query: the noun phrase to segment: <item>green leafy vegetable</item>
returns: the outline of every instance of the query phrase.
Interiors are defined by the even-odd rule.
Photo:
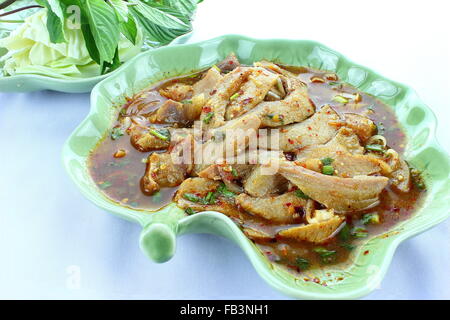
[[[296,259],[296,266],[301,270],[307,270],[310,266],[310,261],[304,258],[298,257]]]
[[[123,132],[122,128],[118,127],[114,127],[112,130],[111,134],[111,138],[114,140],[116,140],[120,138],[120,137],[124,135],[124,130]]]
[[[362,217],[361,221],[364,225],[371,224],[379,224],[380,222],[380,218],[378,214],[376,213],[369,213],[371,214],[366,214]]]
[[[190,208],[185,209],[186,214],[191,215],[195,214],[196,213],[193,209],[189,207]]]
[[[214,115],[214,112],[210,112],[208,113],[207,113],[203,120],[203,121],[205,124],[209,124],[212,119]]]
[[[312,250],[319,255],[322,263],[326,264],[334,262],[336,259],[336,251],[332,250],[327,250],[326,248],[322,247],[318,247]]]
[[[371,151],[384,153],[385,149],[384,151],[384,146],[382,145],[374,144],[370,144],[372,145],[367,145],[366,144],[365,149]]]
[[[149,129],[149,131],[148,132],[154,136],[164,141],[166,141],[170,140],[170,131],[167,129],[158,129],[160,130],[153,129]]]
[[[357,227],[352,230],[351,235],[356,238],[364,238],[368,237],[368,232],[365,228],[359,227]]]
[[[322,159],[321,160],[321,161],[324,166],[328,165],[328,166],[332,164],[333,162],[335,160],[329,157],[327,157]]]
[[[329,165],[324,165],[322,168],[322,173],[326,175],[332,175],[334,174],[334,170],[333,166]]]

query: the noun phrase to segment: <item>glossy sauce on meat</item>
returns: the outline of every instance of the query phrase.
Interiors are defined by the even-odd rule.
[[[346,226],[340,230],[339,234],[324,244],[319,244],[282,239],[276,236],[270,240],[258,240],[257,245],[271,261],[282,264],[296,272],[320,266],[346,262],[351,251],[356,249],[359,240],[384,232],[399,222],[407,218],[416,210],[424,196],[425,191],[413,183],[410,192],[404,193],[397,192],[388,187],[380,194],[380,205],[361,212],[346,215]],[[101,141],[90,157],[90,173],[93,179],[110,199],[128,207],[151,211],[156,211],[171,202],[178,188],[164,188],[150,196],[142,192],[141,179],[146,170],[146,161],[150,152],[142,152],[134,148],[127,133],[123,131],[123,136],[112,139],[108,136]],[[380,101],[369,95],[359,91],[353,87],[339,81],[334,74],[302,67],[284,67],[295,74],[308,86],[309,97],[318,110],[323,105],[329,104],[337,113],[354,113],[363,115],[371,119],[377,125],[378,133],[385,137],[389,146],[402,155],[406,142],[406,138],[393,112]],[[124,118],[128,117],[135,123],[145,127],[149,125],[148,117],[158,109],[167,99],[157,91],[175,83],[192,84],[201,78],[202,73],[192,76],[175,78],[162,82],[130,99],[121,109],[117,121],[112,127],[122,126]],[[231,218],[244,229],[253,228],[275,236],[281,229],[285,229],[294,225],[278,224],[244,212],[241,207],[242,218]],[[360,95],[362,99],[360,103],[338,103],[333,99],[337,94]],[[379,220],[377,224],[363,223],[362,218],[375,212]],[[125,150],[126,156],[120,158],[116,157],[118,150]],[[299,222],[303,219],[304,210],[299,210]],[[155,125],[163,128],[168,125]],[[287,154],[288,161],[292,155]]]

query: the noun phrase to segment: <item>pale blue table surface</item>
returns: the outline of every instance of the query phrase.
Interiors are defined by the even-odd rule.
[[[67,137],[89,111],[89,94],[67,94],[44,91],[25,94],[0,94],[0,199],[2,206],[0,213],[0,298],[23,298],[162,299],[281,299],[286,298],[272,289],[259,277],[238,247],[227,240],[209,235],[187,235],[178,240],[177,255],[166,264],[153,264],[139,251],[138,242],[140,227],[112,216],[92,204],[81,195],[64,171],[61,161],[61,148]],[[389,1],[381,0],[376,7],[370,8],[374,16],[386,13],[381,8],[387,5],[394,13],[384,15],[383,23],[365,25],[364,30],[355,30],[351,35],[352,41],[343,41],[341,36],[335,37],[329,28],[293,28],[293,17],[277,17],[284,25],[243,22],[237,20],[227,25],[227,17],[214,14],[218,5],[209,0],[204,2],[197,15],[196,32],[191,41],[205,39],[225,33],[244,33],[250,36],[265,37],[308,38],[320,41],[347,55],[354,60],[376,69],[388,77],[410,84],[436,112],[440,121],[438,136],[443,146],[450,150],[449,128],[450,122],[449,103],[450,99],[450,47],[446,31],[450,26],[444,10],[436,3],[428,9],[418,5],[409,6],[408,15],[398,15],[402,5]],[[450,220],[400,245],[381,287],[366,298],[374,299],[450,299]],[[353,16],[340,22],[341,28],[350,28],[355,24],[364,24],[367,18],[356,11],[361,8],[361,1],[352,1],[344,8],[332,1],[327,2],[328,11],[322,11],[322,2],[308,4],[311,11],[320,10],[325,20],[345,14]],[[397,33],[389,32],[401,24],[406,32],[399,44]],[[240,1],[241,10],[255,10],[254,3]],[[302,25],[311,26],[314,21],[307,15],[302,15]],[[274,19],[269,10],[259,10],[254,19],[262,15]],[[258,1],[262,7],[271,5],[271,1]],[[373,46],[370,37],[381,45]]]

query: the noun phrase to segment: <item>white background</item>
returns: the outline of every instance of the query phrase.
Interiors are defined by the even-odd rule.
[[[61,147],[68,136],[89,111],[89,94],[68,94],[45,92],[12,94],[0,93],[0,217],[0,298],[96,298],[212,299],[251,298],[281,299],[285,297],[273,290],[258,276],[237,246],[221,238],[205,235],[189,235],[179,239],[177,255],[167,263],[159,265],[148,261],[138,249],[139,227],[110,215],[94,206],[82,196],[64,172],[61,163]],[[195,33],[190,41],[198,41],[228,33],[234,33],[263,38],[311,39],[324,43],[359,63],[375,69],[389,78],[411,85],[439,117],[438,137],[442,145],[450,151],[450,42],[449,38],[450,22],[446,1],[267,1],[206,0],[200,5],[194,25]],[[450,220],[400,245],[381,287],[367,297],[374,299],[450,299]]]

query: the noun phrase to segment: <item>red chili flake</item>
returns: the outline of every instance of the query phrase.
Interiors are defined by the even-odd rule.
[[[369,252],[369,250],[366,250],[364,253],[364,255],[367,255]]]
[[[252,98],[247,98],[242,101],[242,105],[245,105],[249,103],[254,99]]]
[[[294,144],[294,141],[293,140],[289,138],[288,141],[290,144]]]
[[[293,204],[289,202],[285,204],[285,205],[289,207],[290,206]]]
[[[312,127],[310,126],[306,127],[309,129],[307,130],[312,130]]]
[[[218,91],[215,89],[211,91],[210,94],[211,95],[213,95]]]
[[[228,63],[231,65],[233,64],[233,61],[230,60]]]
[[[315,283],[320,284],[320,279],[316,278],[314,278],[313,281]]]
[[[206,113],[208,113],[212,111],[212,108],[210,106],[206,106],[202,108],[202,111]]]

